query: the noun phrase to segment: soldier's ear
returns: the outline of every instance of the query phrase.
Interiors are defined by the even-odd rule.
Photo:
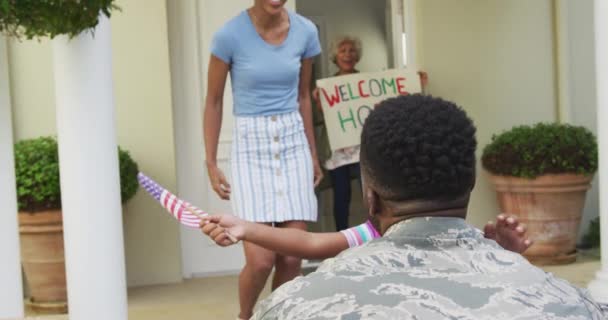
[[[380,200],[378,194],[373,190],[369,188],[366,188],[365,193],[366,200],[368,207],[368,214],[370,217],[374,217],[380,213]]]

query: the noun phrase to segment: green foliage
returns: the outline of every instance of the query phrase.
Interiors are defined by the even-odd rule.
[[[58,147],[56,139],[51,137],[42,137],[34,139],[23,140],[15,144],[15,166],[18,202],[19,211],[33,212],[61,208],[61,198],[59,176]],[[127,151],[118,148],[122,203],[126,202],[132,198],[138,189],[137,175],[138,167]]]
[[[484,148],[482,158],[483,167],[494,175],[505,175],[526,178],[534,178],[541,175],[548,174],[570,173],[590,175],[596,172],[598,163],[598,154],[596,138],[587,128],[561,124],[550,124],[540,123],[533,126],[519,126],[493,137],[491,143]]]
[[[58,151],[57,143],[55,139],[48,137],[40,137],[42,138],[21,141],[15,144],[14,150],[15,158],[15,171],[17,186],[18,205],[20,211],[38,211],[50,209],[61,209],[61,204],[59,174]]]
[[[24,38],[30,39],[34,38],[47,37],[53,38],[58,35],[68,35],[71,39],[87,29],[93,32],[93,28],[98,25],[100,12],[110,18],[112,10],[120,10],[117,6],[112,3],[116,0],[0,0],[0,32],[19,39]]]
[[[592,247],[599,247],[600,245],[600,221],[598,216],[597,218],[596,218],[590,222],[589,228],[587,233],[584,237],[583,240],[584,243],[591,246]]]
[[[128,152],[124,150],[119,147],[118,150],[119,160],[119,164],[121,187],[121,197],[122,203],[125,203],[133,197],[137,191],[139,186],[137,175],[139,171],[137,163],[133,160]]]

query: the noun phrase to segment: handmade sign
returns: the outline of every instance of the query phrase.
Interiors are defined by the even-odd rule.
[[[144,174],[139,172],[137,177],[140,185],[155,199],[176,219],[183,225],[192,228],[199,228],[204,216],[209,215],[206,212],[177,197],[166,189]],[[227,235],[233,243],[235,243],[239,241],[228,233]]]
[[[317,86],[326,124],[331,149],[336,150],[360,144],[360,135],[363,124],[366,118],[377,103],[391,97],[421,92],[420,78],[415,69],[394,69],[381,72],[369,73],[360,73],[317,80]]]

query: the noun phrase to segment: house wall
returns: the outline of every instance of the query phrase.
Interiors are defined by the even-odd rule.
[[[478,157],[483,148],[491,139],[492,135],[516,125],[556,120],[556,100],[552,7],[550,0],[527,1],[523,0],[463,0],[455,1],[433,0],[415,0],[414,5],[417,33],[417,56],[419,67],[429,73],[429,93],[454,101],[465,109],[477,125]],[[494,192],[482,168],[478,165],[478,177],[469,208],[468,220],[480,227],[499,213]]]

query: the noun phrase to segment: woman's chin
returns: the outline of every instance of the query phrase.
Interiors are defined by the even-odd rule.
[[[340,71],[343,73],[353,73],[355,71],[354,66],[355,65],[349,65],[341,67],[340,66]]]
[[[281,14],[283,9],[283,7],[281,6],[269,6],[265,8],[266,13],[271,16],[276,16]]]
[[[269,1],[269,2],[266,7],[267,13],[273,15],[281,13],[283,9],[284,5],[285,4],[281,1]]]

